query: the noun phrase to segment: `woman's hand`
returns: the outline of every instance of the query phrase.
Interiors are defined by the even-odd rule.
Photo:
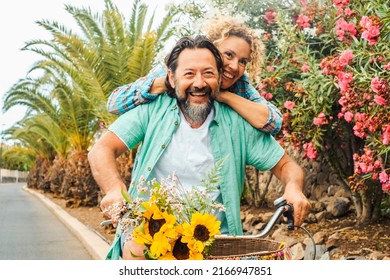
[[[167,88],[165,84],[166,77],[159,77],[154,80],[150,89],[150,94],[157,94],[155,95],[161,94],[167,91]]]

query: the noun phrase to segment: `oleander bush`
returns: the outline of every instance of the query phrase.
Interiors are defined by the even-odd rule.
[[[233,1],[205,1],[197,4],[197,9],[187,6],[195,1],[186,1],[183,10],[194,12],[194,19],[201,18],[202,12],[207,4],[212,5],[213,16],[219,12],[237,15],[252,27],[257,29],[267,47],[267,55],[263,71],[258,78],[257,88],[262,96],[279,107],[283,114],[284,120],[282,131],[277,137],[282,144],[300,150],[305,158],[323,162],[330,165],[333,171],[352,192],[357,215],[360,222],[370,222],[379,218],[381,207],[383,211],[388,211],[390,186],[390,162],[388,158],[390,147],[389,79],[390,75],[390,12],[388,0],[331,0],[261,1],[247,0],[235,5]]]

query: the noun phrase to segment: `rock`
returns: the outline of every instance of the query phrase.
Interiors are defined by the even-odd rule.
[[[304,256],[304,260],[313,260],[314,258],[314,253],[315,255],[315,260],[319,260],[321,257],[326,251],[326,246],[324,245],[316,245],[316,246],[307,246],[305,250]],[[316,252],[314,252],[314,247],[315,247]]]
[[[352,255],[348,256],[340,259],[349,260],[367,260],[364,256],[356,255]]]
[[[295,260],[302,260],[304,257],[304,251],[305,251],[303,246],[302,243],[298,243],[294,245],[291,248],[292,259]]]
[[[313,237],[314,240],[316,244],[323,244],[325,240],[326,236],[326,233],[324,232],[318,232],[314,234]]]
[[[341,258],[340,254],[340,250],[339,248],[335,248],[333,249],[327,251],[329,251],[330,259],[339,259]]]
[[[305,221],[307,221],[309,223],[316,223],[318,221],[315,214],[311,213],[309,213],[306,218]]]
[[[316,217],[317,222],[323,221],[325,219],[326,215],[326,211],[323,211],[319,212],[315,214],[315,219]]]
[[[271,236],[271,240],[272,239],[279,242],[284,242],[289,246],[290,246],[299,242],[300,242],[300,239],[297,237],[289,236],[289,233],[285,227],[280,227],[274,231]]]
[[[334,185],[330,185],[328,188],[327,193],[329,197],[330,195],[330,197],[335,195],[335,193],[341,188],[338,186]]]
[[[351,200],[351,191],[349,190],[347,190],[343,188],[339,189],[334,195],[336,197],[340,197],[349,198],[347,199]]]
[[[320,260],[330,260],[330,256],[329,252],[325,252],[320,258]]]
[[[369,260],[383,260],[386,256],[387,255],[377,251],[375,251],[371,253],[367,256],[368,261]]]
[[[258,230],[258,231],[263,229],[266,225],[266,223],[261,223],[261,222],[257,224],[254,226],[255,231],[256,230]]]
[[[323,202],[319,201],[310,201],[311,207],[311,209],[310,210],[316,213],[317,212],[324,211],[326,208],[325,204]]]
[[[341,238],[339,233],[335,233],[328,237],[328,239],[325,245],[328,251],[329,251],[337,247],[338,247],[341,242]]]
[[[319,200],[321,198],[327,197],[327,192],[328,188],[327,185],[317,185],[314,189],[312,193],[312,197],[317,200]]]
[[[243,222],[243,228],[245,228],[248,232],[252,230],[252,225],[253,227],[254,222],[257,218],[257,220],[260,219],[256,216],[255,218],[255,215],[251,213],[247,213]]]
[[[327,206],[326,210],[334,217],[339,217],[343,216],[347,213],[349,206],[349,200],[344,198],[338,197],[333,197],[329,200],[329,204]]]

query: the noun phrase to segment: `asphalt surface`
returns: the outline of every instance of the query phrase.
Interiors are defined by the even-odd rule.
[[[103,259],[108,249],[108,244],[90,229],[86,227],[55,204],[41,194],[25,188],[25,183],[15,183],[13,184],[0,184],[0,260],[80,260]]]

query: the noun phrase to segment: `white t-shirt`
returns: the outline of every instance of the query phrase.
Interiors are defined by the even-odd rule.
[[[185,187],[199,186],[200,181],[205,178],[205,175],[215,166],[214,158],[211,150],[209,126],[214,117],[214,108],[212,110],[200,128],[193,128],[189,125],[181,111],[180,112],[180,124],[173,136],[170,143],[167,145],[166,149],[157,163],[154,169],[154,176],[158,182],[175,173],[181,184]]]

